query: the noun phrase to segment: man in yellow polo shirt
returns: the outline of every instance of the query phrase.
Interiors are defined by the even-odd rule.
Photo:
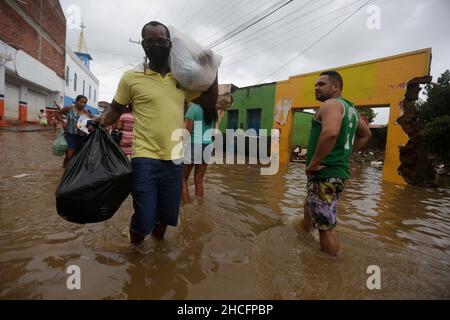
[[[177,227],[183,176],[183,165],[172,156],[172,151],[178,143],[171,141],[172,134],[175,130],[184,128],[184,100],[192,100],[199,104],[209,104],[216,105],[218,93],[217,79],[211,88],[204,93],[187,91],[180,87],[170,72],[168,59],[172,45],[170,38],[170,33],[166,26],[156,21],[152,21],[144,26],[142,30],[142,46],[150,62],[125,73],[121,79],[116,94],[109,110],[99,120],[103,126],[111,125],[117,121],[129,103],[133,103],[134,127],[134,135],[132,161],[133,171],[132,194],[135,213],[132,218],[130,229],[131,242],[136,245],[142,243],[147,235],[151,234],[158,239],[162,239],[168,225]]]

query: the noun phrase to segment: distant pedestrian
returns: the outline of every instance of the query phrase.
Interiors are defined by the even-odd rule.
[[[57,133],[57,128],[58,122],[56,118],[56,111],[49,111],[47,114],[48,125],[53,128],[55,133]]]
[[[64,121],[62,117],[64,115],[66,116],[65,137],[69,147],[66,153],[66,157],[63,164],[63,167],[66,168],[68,163],[72,157],[75,150],[81,143],[84,138],[87,134],[78,128],[78,122],[81,116],[83,115],[90,118],[90,115],[85,111],[85,107],[88,101],[87,97],[80,95],[76,98],[75,103],[71,106],[62,108],[58,113],[57,119],[60,121]]]
[[[40,112],[39,116],[38,117],[40,121],[40,125],[41,125],[45,128],[47,127],[48,123],[47,115],[45,111],[46,110],[41,109]]]

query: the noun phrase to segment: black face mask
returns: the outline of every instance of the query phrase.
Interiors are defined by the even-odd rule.
[[[167,63],[170,52],[170,47],[164,48],[166,47],[153,46],[151,47],[144,47],[144,50],[148,59],[150,60],[151,64],[155,66],[156,67],[161,67],[165,65]]]

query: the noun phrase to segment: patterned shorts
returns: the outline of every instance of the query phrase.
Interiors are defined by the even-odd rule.
[[[307,197],[307,203],[309,207],[314,228],[324,231],[328,231],[334,229],[337,224],[337,205],[340,195],[344,189],[345,179],[339,178],[329,178],[327,179],[309,179],[307,185],[308,194]]]

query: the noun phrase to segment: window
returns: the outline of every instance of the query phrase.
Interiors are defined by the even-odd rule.
[[[89,99],[91,99],[91,86],[89,86]]]
[[[237,110],[229,110],[228,113],[228,127],[227,129],[237,130],[238,128],[238,121],[239,111]]]
[[[74,77],[74,90],[76,93],[77,89],[77,75],[75,72]]]
[[[247,128],[250,129],[254,129],[257,133],[258,136],[261,125],[261,109],[250,109],[252,110],[248,110],[247,118],[248,120],[248,124]]]
[[[85,80],[83,80],[83,89],[82,94],[85,95]]]
[[[70,70],[68,66],[67,65],[66,72],[66,86],[69,86]]]
[[[94,89],[94,104],[96,101],[96,89]]]

